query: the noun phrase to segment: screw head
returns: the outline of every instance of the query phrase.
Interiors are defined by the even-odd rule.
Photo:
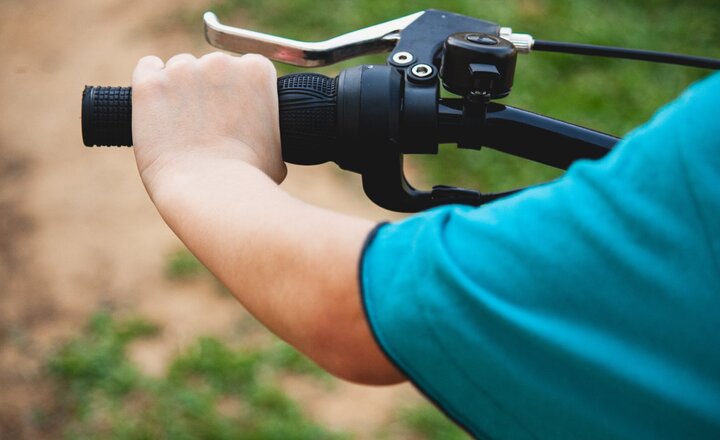
[[[414,58],[414,57],[411,53],[403,51],[404,52],[398,52],[393,55],[392,60],[395,64],[402,65],[407,65],[413,62]]]
[[[418,64],[414,66],[413,66],[411,70],[412,74],[419,78],[425,78],[433,74],[433,67],[429,65],[425,64]]]

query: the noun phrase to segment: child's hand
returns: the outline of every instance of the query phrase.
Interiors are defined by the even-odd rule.
[[[157,180],[167,173],[172,174],[173,164],[180,162],[192,163],[209,159],[237,159],[257,167],[279,184],[285,178],[286,168],[281,156],[275,68],[268,59],[257,55],[234,57],[220,53],[212,53],[198,59],[188,54],[175,55],[165,65],[158,57],[148,56],[139,61],[133,76],[133,136],[137,165],[145,185],[151,194]]]

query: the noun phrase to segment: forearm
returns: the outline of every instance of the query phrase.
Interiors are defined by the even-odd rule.
[[[242,161],[222,159],[200,158],[194,160],[177,161],[156,176],[151,195],[164,219],[187,246],[232,292],[249,311],[275,333],[313,358],[329,371],[352,380],[380,383],[396,381],[400,376],[368,377],[364,374],[347,373],[366,362],[370,365],[387,362],[377,349],[355,355],[351,351],[352,347],[363,348],[371,338],[360,303],[357,272],[358,260],[365,238],[373,226],[372,222],[319,209],[291,197],[262,172]]]
[[[180,54],[164,63],[157,57],[145,57],[138,63],[133,76],[133,138],[138,169],[147,190],[166,222],[189,248],[261,322],[332,373],[350,380],[367,383],[392,383],[403,379],[381,352],[370,332],[360,301],[358,263],[364,241],[372,226],[370,222],[322,210],[303,203],[288,195],[276,185],[284,179],[286,170],[281,154],[275,70],[267,59],[254,55],[237,58],[214,52],[199,59],[187,54]]]

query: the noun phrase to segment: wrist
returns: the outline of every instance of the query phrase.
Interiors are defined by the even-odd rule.
[[[172,229],[176,221],[195,217],[205,211],[208,206],[218,206],[223,203],[214,203],[220,198],[232,194],[233,203],[250,205],[258,194],[265,194],[280,188],[266,174],[246,161],[237,159],[203,157],[194,159],[188,157],[174,160],[159,168],[145,180],[146,189],[155,206]]]
[[[169,152],[153,154],[140,148],[135,149],[139,173],[144,184],[152,198],[159,187],[174,182],[178,182],[179,178],[185,176],[190,179],[202,179],[219,170],[228,167],[244,169],[253,168],[262,172],[279,184],[286,175],[285,163],[280,160],[278,164],[268,163],[262,160],[254,150],[241,142],[232,140],[224,140],[210,145],[212,146],[187,148],[178,147]]]

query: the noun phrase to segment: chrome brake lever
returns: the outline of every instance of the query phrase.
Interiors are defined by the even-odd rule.
[[[348,59],[367,54],[390,51],[396,44],[400,37],[400,32],[426,12],[422,11],[403,17],[341,35],[328,40],[317,42],[306,42],[289,39],[221,24],[213,12],[204,13],[205,37],[212,46],[235,53],[258,53],[278,62],[305,67],[312,67],[330,65]]]

